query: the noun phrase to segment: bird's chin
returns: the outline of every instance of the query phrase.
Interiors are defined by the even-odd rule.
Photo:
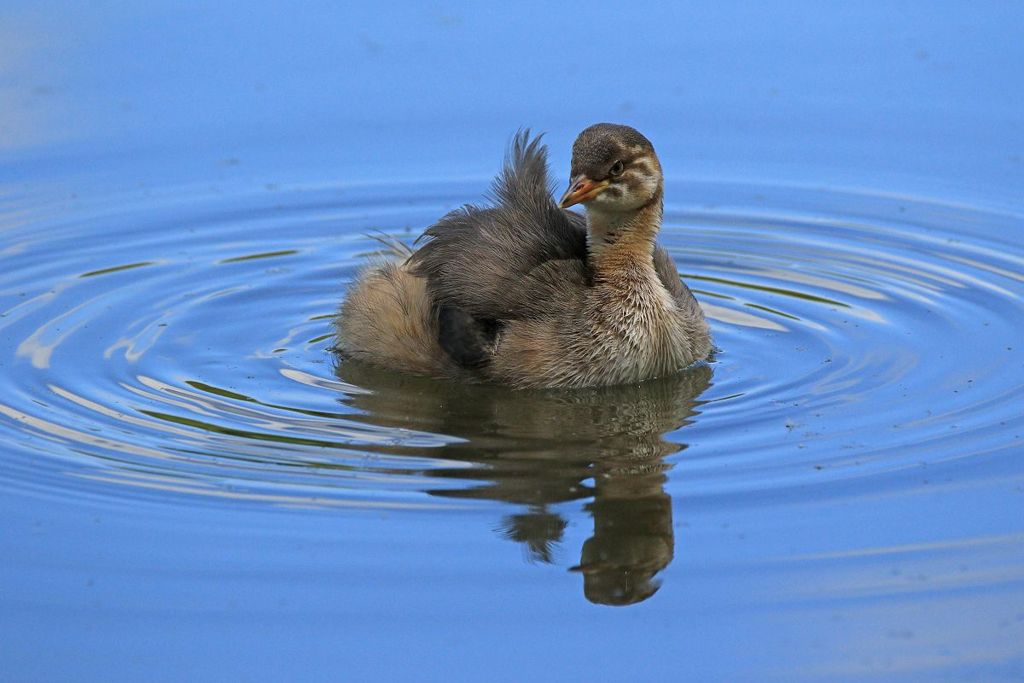
[[[606,214],[626,214],[633,213],[649,203],[649,200],[629,196],[625,197],[612,197],[606,194],[600,194],[583,205],[589,211],[594,211]]]

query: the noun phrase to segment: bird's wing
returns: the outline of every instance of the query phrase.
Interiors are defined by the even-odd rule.
[[[439,306],[455,306],[476,319],[500,321],[520,318],[537,310],[536,283],[531,283],[531,273],[548,261],[578,261],[585,269],[586,251],[586,233],[582,217],[559,208],[552,199],[547,173],[547,151],[538,137],[531,138],[526,130],[516,135],[510,147],[503,170],[495,180],[492,192],[496,204],[491,208],[468,206],[450,213],[425,231],[426,241],[409,260],[413,273],[427,278],[429,290]],[[566,272],[576,273],[580,268],[572,265]],[[543,275],[550,280],[552,272]]]
[[[699,305],[692,293],[681,278],[674,262],[667,252],[657,245],[654,250],[654,265],[660,281],[670,294],[681,309],[690,311],[699,310]]]
[[[584,262],[577,259],[552,259],[541,264],[519,279],[514,297],[519,319],[566,318],[579,308],[581,297],[587,286],[588,271]],[[481,369],[489,363],[503,323],[513,318],[474,317],[464,307],[442,302],[437,305],[440,345],[459,366],[472,370]]]

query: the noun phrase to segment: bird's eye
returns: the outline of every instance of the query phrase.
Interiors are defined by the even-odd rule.
[[[624,165],[622,161],[616,161],[609,170],[609,174],[612,176],[619,176],[623,173]]]

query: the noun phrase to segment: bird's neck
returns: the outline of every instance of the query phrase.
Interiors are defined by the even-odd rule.
[[[625,213],[619,212],[611,213],[588,207],[587,217],[588,239],[588,261],[597,278],[614,277],[621,273],[653,270],[653,252],[655,240],[661,224],[663,207],[661,195],[636,211]]]

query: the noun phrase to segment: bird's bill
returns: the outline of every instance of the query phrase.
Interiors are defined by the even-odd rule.
[[[607,188],[609,184],[609,180],[594,181],[584,175],[580,175],[572,180],[569,188],[562,197],[559,203],[560,207],[565,208],[581,203],[584,203],[593,199]]]

